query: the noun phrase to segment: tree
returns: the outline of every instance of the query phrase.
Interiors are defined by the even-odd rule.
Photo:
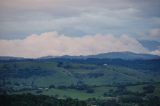
[[[48,87],[50,88],[55,88],[55,84],[54,86],[53,84]]]
[[[120,106],[115,99],[111,99],[113,100],[108,100],[101,104],[103,105],[100,106]]]
[[[155,89],[155,86],[151,85],[148,85],[143,87],[144,93],[153,93]]]
[[[94,89],[90,88],[89,88],[85,91],[88,93],[94,93]]]
[[[57,67],[62,67],[63,66],[63,62],[58,62]]]
[[[160,106],[160,98],[157,96],[148,96],[146,101],[145,102],[143,106]]]

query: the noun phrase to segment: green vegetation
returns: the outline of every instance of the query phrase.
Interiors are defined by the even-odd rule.
[[[65,99],[55,99],[57,98],[41,95],[37,95],[39,96],[28,94],[25,94],[21,95],[0,95],[0,101],[1,99],[0,106],[87,106],[86,102],[82,101],[79,101],[75,99],[68,98],[64,100]]]
[[[64,62],[44,61],[11,61],[8,62],[0,62],[0,85],[11,86],[11,87],[16,86],[16,88],[20,88],[32,86],[37,87],[48,87],[51,85],[59,86],[60,85],[69,86],[73,84],[75,85],[80,81],[88,85],[108,85],[132,83],[145,82],[156,81],[156,82],[160,80],[158,74],[154,74],[147,73],[142,70],[136,70],[129,68],[117,66],[109,65],[103,65],[84,63]]]
[[[43,98],[47,98],[39,102],[43,106],[66,106],[68,105],[64,104],[67,100],[69,102],[68,106],[80,106],[83,104],[83,106],[129,106],[153,106],[159,106],[160,94],[160,74],[157,70],[157,62],[155,67],[156,71],[153,71],[155,65],[151,64],[147,71],[144,64],[138,70],[134,67],[130,67],[130,64],[128,67],[124,66],[119,63],[119,65],[99,63],[95,63],[83,61],[65,61],[53,60],[55,61],[47,60],[42,61],[40,60],[25,60],[23,61],[4,61],[0,62],[0,93],[1,97],[7,97],[6,101],[10,101],[14,105],[28,106],[25,101],[31,102],[30,106],[34,105],[36,100],[36,103]],[[21,96],[23,102],[12,102],[13,97],[15,101],[17,101]],[[0,106],[11,106],[13,105],[4,104],[7,102],[2,102]],[[34,97],[33,101],[29,99]],[[134,65],[137,64],[137,60]],[[29,97],[26,99],[23,97]]]

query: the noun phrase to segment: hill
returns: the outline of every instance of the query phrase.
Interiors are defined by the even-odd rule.
[[[160,75],[159,69],[158,67],[160,63],[160,61],[158,60],[147,61],[145,64],[143,60],[142,62],[132,61],[126,60],[124,64],[128,66],[125,66],[121,63],[125,61],[123,60],[119,60],[118,64],[117,62],[116,64],[117,60],[112,60],[109,64],[109,60],[106,64],[107,61],[99,59],[98,61],[96,60],[83,60],[79,61],[75,60],[70,60],[66,59],[68,60],[44,60],[42,61],[38,60],[12,61],[0,62],[0,86],[3,87],[5,86],[10,87],[18,88],[19,89],[29,87],[48,87],[51,85],[59,86],[62,85],[69,86],[73,84],[74,85],[78,84],[79,83],[83,83],[89,85],[108,85],[132,83],[138,83],[154,81],[159,81]],[[128,65],[126,63],[130,63]],[[131,65],[134,64],[134,66]]]
[[[144,54],[129,52],[111,52],[107,53],[103,53],[92,55],[87,55],[73,56],[69,55],[57,56],[45,56],[37,58],[28,58],[20,57],[4,56],[0,56],[0,59],[1,61],[6,60],[27,60],[32,59],[37,60],[35,59],[42,60],[59,58],[64,59],[87,59],[91,58],[100,59],[116,59],[131,60],[147,60],[156,59],[160,59],[160,56],[156,55],[148,54]]]
[[[90,55],[84,56],[85,55],[77,56],[72,56],[68,55],[60,56],[47,56],[39,58],[40,59],[46,59],[59,58],[74,59],[86,59],[90,58],[103,59],[116,59],[131,60],[140,60],[144,59],[142,60],[156,59],[160,59],[160,56],[149,54],[141,54],[130,52],[111,52],[107,53],[103,53],[94,55]]]

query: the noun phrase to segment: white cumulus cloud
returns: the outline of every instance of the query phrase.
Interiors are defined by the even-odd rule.
[[[149,51],[140,44],[136,39],[131,37],[127,35],[122,35],[118,37],[110,34],[106,35],[97,34],[95,35],[90,35],[75,37],[67,36],[60,34],[56,32],[47,32],[39,35],[34,34],[29,36],[24,39],[12,40],[0,40],[0,55],[3,56],[13,56],[32,57],[37,57],[49,55],[54,55],[58,56],[63,55],[85,55],[102,53],[120,51],[129,51],[139,53],[148,53]]]

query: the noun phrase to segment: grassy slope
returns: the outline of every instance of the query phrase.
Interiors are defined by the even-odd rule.
[[[144,82],[152,80],[150,79],[157,80],[157,78],[155,78],[151,75],[144,73],[143,72],[127,68],[114,66],[106,65],[108,66],[100,66],[92,64],[69,63],[65,63],[62,65],[69,65],[72,67],[68,68],[63,67],[57,67],[58,62],[42,62],[28,61],[24,62],[14,62],[0,63],[1,74],[2,73],[4,73],[3,67],[5,63],[9,68],[9,72],[11,72],[11,70],[14,74],[14,75],[18,73],[14,73],[17,70],[21,70],[17,72],[20,74],[22,70],[25,71],[27,72],[26,68],[34,71],[38,71],[39,74],[39,69],[44,73],[50,73],[46,75],[39,75],[35,74],[30,76],[27,78],[21,78],[9,77],[5,79],[12,83],[12,85],[17,82],[21,84],[30,85],[31,85],[31,82],[34,86],[41,87],[47,87],[52,84],[57,85],[64,85],[68,86],[72,84],[75,84],[80,80],[89,85],[101,85],[118,83],[122,83],[133,82],[131,83],[138,82]],[[102,73],[105,75],[98,77],[89,77],[86,75],[91,73]],[[38,68],[38,70],[34,70],[37,68]],[[15,66],[16,63],[16,68]],[[77,76],[78,74],[78,78]]]
[[[59,98],[64,98],[68,97],[75,98],[82,100],[86,100],[86,99],[90,98],[105,99],[110,98],[109,96],[105,97],[102,95],[106,92],[109,93],[109,90],[112,90],[110,89],[115,90],[116,88],[117,87],[103,86],[101,87],[96,87],[92,88],[96,91],[93,93],[86,93],[85,91],[81,91],[73,89],[56,89],[54,88],[46,90],[42,90],[42,92],[40,93],[36,93],[36,90],[28,91],[15,92],[17,93],[15,94],[19,93],[17,94],[25,93],[29,93],[38,94],[38,95],[40,94],[53,96],[58,95]],[[129,86],[127,88],[128,91],[137,92],[143,92],[143,87],[146,85],[144,84],[141,85]],[[155,88],[155,89],[154,93],[150,93],[156,95],[160,97],[160,84],[154,84]]]

